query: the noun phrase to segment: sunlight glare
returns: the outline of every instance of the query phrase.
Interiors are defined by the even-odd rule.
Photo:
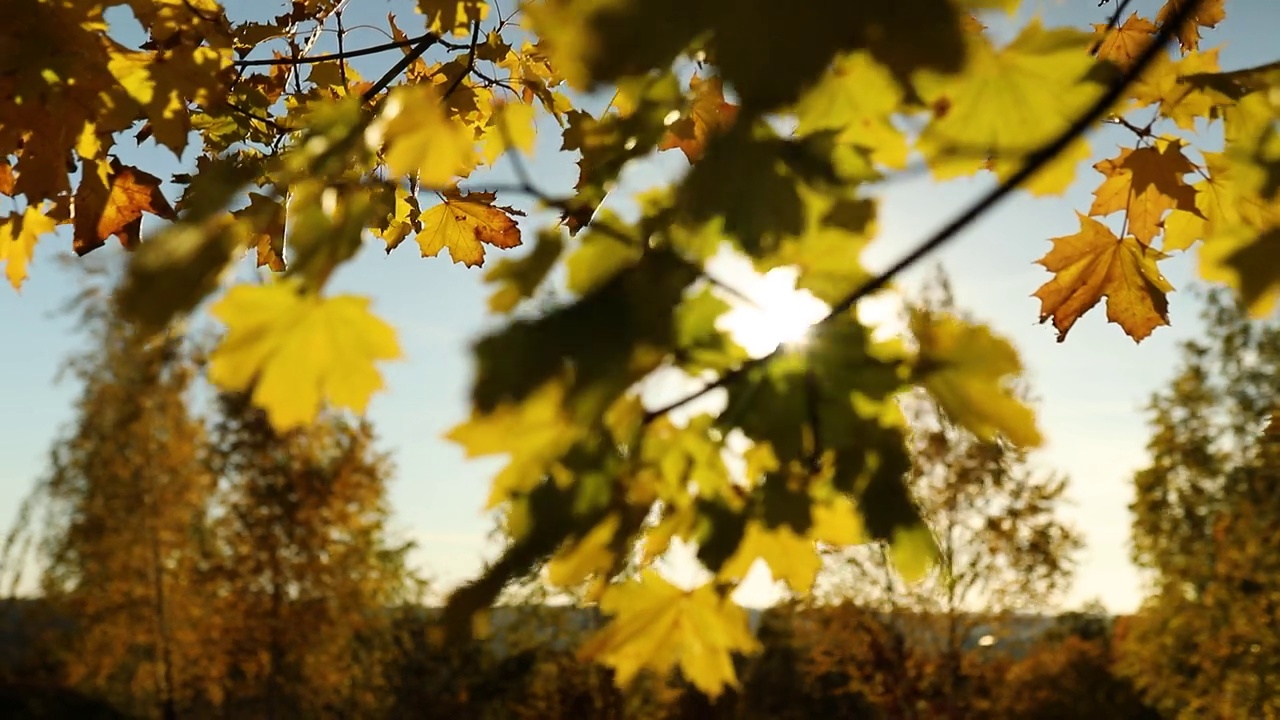
[[[795,268],[775,268],[762,276],[756,274],[747,282],[734,282],[733,286],[754,302],[754,306],[733,298],[727,298],[733,308],[721,318],[720,326],[753,357],[765,356],[780,346],[791,347],[803,347],[811,327],[825,316],[829,310],[828,306],[807,291],[795,289],[796,273]]]

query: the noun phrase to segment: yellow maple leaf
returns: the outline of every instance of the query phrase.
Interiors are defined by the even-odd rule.
[[[758,521],[750,521],[737,549],[719,571],[719,578],[742,581],[757,560],[765,560],[775,580],[781,580],[797,593],[805,594],[811,589],[821,564],[812,539],[796,533],[789,527],[784,525],[768,528]]]
[[[487,17],[488,5],[485,0],[417,0],[417,9],[428,18],[428,30],[438,34],[452,33],[458,35],[466,35],[473,23],[481,22]]]
[[[134,167],[122,164],[113,158],[108,166],[105,161],[86,161],[83,176],[73,199],[74,231],[73,248],[77,254],[83,255],[103,245],[108,237],[115,235],[125,248],[134,248],[140,240],[142,214],[147,212],[169,220],[176,219],[176,213],[160,191],[158,178]],[[98,169],[109,168],[105,183]]]
[[[574,587],[596,573],[607,572],[614,561],[614,552],[611,546],[620,524],[620,516],[616,513],[611,513],[593,527],[586,535],[563,547],[547,564],[548,580],[551,584],[562,587]]]
[[[462,193],[454,189],[441,194],[442,202],[429,210],[422,212],[420,218],[422,229],[416,236],[423,257],[434,256],[447,247],[453,261],[472,267],[483,264],[485,253],[484,246],[489,245],[503,249],[515,248],[522,243],[520,232],[513,216],[523,216],[524,212],[508,207],[494,205],[495,193],[489,192]]]
[[[1092,167],[1107,177],[1094,192],[1095,198],[1088,215],[1104,216],[1117,211],[1125,211],[1128,231],[1145,245],[1150,245],[1161,228],[1160,223],[1165,212],[1174,209],[1197,213],[1195,190],[1183,180],[1185,175],[1196,171],[1196,166],[1182,154],[1183,141],[1161,137],[1154,145],[1136,149],[1122,148],[1117,157],[1101,161]]]
[[[1119,324],[1136,342],[1144,339],[1158,326],[1168,324],[1166,293],[1174,290],[1159,270],[1155,262],[1168,256],[1131,237],[1117,238],[1108,227],[1088,216],[1077,213],[1082,228],[1079,233],[1052,239],[1053,249],[1037,262],[1056,275],[1033,294],[1041,300],[1041,323],[1052,317],[1060,343],[1078,318],[1106,296],[1108,320]]]
[[[450,187],[456,177],[467,172],[474,166],[475,156],[471,133],[456,121],[446,116],[438,92],[430,84],[399,86],[388,95],[378,119],[366,131],[366,141],[374,148],[385,145],[383,157],[389,170],[396,175],[416,174],[421,187],[436,189]]]
[[[953,75],[921,70],[917,84],[920,97],[934,109],[934,116],[919,137],[918,146],[931,162],[959,156],[981,162],[988,155],[1013,157],[1026,156],[1061,134],[1084,109],[1099,96],[1102,87],[1085,77],[1097,61],[1087,54],[1092,38],[1088,33],[1062,28],[1046,30],[1038,20],[1031,20],[1013,42],[998,52],[983,35],[968,35],[969,52],[965,72]]]
[[[690,90],[692,97],[688,113],[671,124],[658,146],[659,150],[679,148],[691,163],[700,159],[712,134],[722,131],[735,122],[739,107],[726,101],[723,92],[723,83],[719,77],[701,78],[695,74],[690,80]]]
[[[1198,6],[1176,34],[1183,51],[1196,51],[1199,45],[1201,27],[1213,28],[1225,18],[1224,0],[1201,0]],[[1156,22],[1162,25],[1173,17],[1188,0],[1167,0],[1156,15]]]
[[[862,518],[853,501],[848,497],[842,494],[833,497],[825,502],[815,503],[812,509],[813,523],[808,534],[815,540],[837,546],[846,546],[867,542],[867,535]]]
[[[1011,393],[1005,382],[1022,372],[1022,364],[1013,346],[984,326],[967,323],[952,315],[915,310],[911,318],[911,331],[918,345],[917,373],[920,381],[952,420],[984,440],[992,440],[999,433],[1015,444],[1024,447],[1038,446],[1042,439],[1036,425],[1034,413]]]
[[[452,428],[444,437],[463,446],[469,458],[502,453],[510,456],[510,462],[493,480],[487,508],[496,507],[514,495],[531,490],[545,475],[553,462],[560,458],[584,432],[581,426],[572,422],[564,410],[563,401],[565,388],[561,381],[550,381],[521,402],[501,404],[490,413],[481,414],[474,412],[469,420]]]
[[[1176,208],[1163,220],[1164,234],[1161,247],[1165,252],[1188,249],[1197,241],[1209,239],[1241,223],[1257,229],[1280,223],[1280,209],[1258,197],[1240,191],[1233,179],[1240,167],[1223,153],[1201,151],[1205,164],[1204,179],[1191,186],[1196,193],[1196,207],[1193,212]]]
[[[873,161],[898,169],[906,168],[909,152],[906,136],[894,126],[889,118],[900,109],[904,98],[902,86],[890,70],[866,51],[856,51],[839,56],[816,86],[802,95],[796,106],[797,132],[803,135],[822,130],[837,130],[840,141],[870,149]]]
[[[1200,274],[1207,280],[1228,285],[1237,291],[1252,317],[1263,318],[1272,313],[1280,296],[1280,279],[1275,270],[1280,261],[1280,216],[1275,224],[1260,230],[1245,224],[1234,225],[1218,232],[1201,246],[1200,253]]]
[[[1210,87],[1182,81],[1184,77],[1219,72],[1218,48],[1202,52],[1192,52],[1177,60],[1173,60],[1167,55],[1160,55],[1132,86],[1130,92],[1137,108],[1157,104],[1161,115],[1174,121],[1177,126],[1185,130],[1195,130],[1195,118],[1209,118],[1215,109],[1232,103],[1229,97]]]
[[[1062,195],[1074,181],[1077,169],[1081,163],[1093,156],[1087,137],[1080,137],[1072,142],[1054,158],[1048,161],[1027,179],[1019,188],[1035,196]],[[1011,157],[995,156],[988,161],[987,166],[1002,183],[1024,168],[1026,160],[1019,156]]]
[[[209,312],[227,325],[227,334],[211,354],[208,375],[213,384],[230,391],[252,390],[252,402],[266,411],[272,424],[281,432],[311,422],[325,401],[362,413],[373,393],[384,386],[374,362],[399,358],[402,354],[393,328],[368,311],[369,299],[350,295],[323,298],[300,294],[295,282],[279,282],[260,286],[240,285],[232,288]]]
[[[708,583],[690,591],[683,591],[666,581],[654,569],[645,569],[639,578],[607,588],[600,602],[601,609],[614,617],[610,623],[586,641],[579,650],[580,657],[597,660],[614,667],[618,684],[626,686],[643,669],[650,669],[660,676],[678,664],[685,677],[710,698],[717,697],[725,687],[738,685],[732,658],[734,652],[755,653],[761,646],[751,634],[745,611],[726,597],[719,597]]]
[[[15,290],[19,290],[27,275],[27,267],[34,254],[34,248],[40,236],[52,232],[57,223],[54,219],[47,217],[38,207],[29,205],[21,215],[11,214],[0,222],[0,262],[4,262],[6,276]]]
[[[247,228],[252,228],[248,244],[254,249],[256,256],[256,267],[266,266],[276,272],[283,272],[285,268],[284,250],[285,214],[283,203],[259,193],[249,192],[250,205],[231,214],[244,222]]]
[[[501,155],[510,150],[516,150],[532,155],[535,146],[536,134],[536,111],[533,105],[522,102],[501,102],[490,117],[483,139],[483,155],[486,163],[493,164]]]

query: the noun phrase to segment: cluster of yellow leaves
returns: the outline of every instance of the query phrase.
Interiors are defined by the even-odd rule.
[[[58,225],[75,222],[74,247],[81,255],[101,245],[114,234],[129,248],[137,244],[143,211],[173,220],[174,212],[159,190],[159,180],[110,156],[117,135],[142,120],[139,140],[150,137],[179,156],[184,150],[192,127],[190,106],[209,104],[222,94],[232,51],[222,10],[213,0],[148,2],[137,0],[127,3],[150,38],[147,45],[134,51],[112,38],[102,3],[77,0],[56,3],[22,0],[5,10],[6,21],[0,33],[0,160],[5,168],[0,188],[5,195],[22,196],[28,205],[22,248],[5,248],[10,280],[17,287],[26,274],[24,265],[13,258],[30,258],[33,241]],[[38,208],[44,219],[36,220],[30,208]],[[73,192],[72,177],[78,169],[80,178]]]
[[[1108,318],[1138,342],[1159,326],[1169,324],[1166,295],[1173,290],[1156,263],[1203,240],[1200,255],[1202,276],[1234,286],[1259,314],[1273,307],[1279,276],[1265,259],[1277,226],[1275,183],[1257,182],[1274,170],[1275,154],[1265,149],[1276,135],[1280,119],[1273,93],[1280,74],[1262,69],[1220,73],[1217,49],[1200,50],[1200,28],[1213,28],[1226,17],[1222,0],[1202,2],[1177,35],[1183,56],[1175,59],[1164,53],[1135,82],[1120,112],[1155,107],[1157,115],[1143,129],[1127,123],[1137,137],[1137,146],[1093,165],[1105,177],[1087,214],[1080,214],[1081,232],[1053,239],[1054,248],[1038,262],[1056,275],[1034,293],[1041,301],[1041,321],[1052,319],[1062,341],[1078,318],[1106,297]],[[1098,56],[1127,70],[1153,39],[1154,33],[1184,2],[1169,0],[1158,12],[1153,22],[1134,13],[1116,29],[1096,26]],[[1195,131],[1198,122],[1223,121],[1227,148],[1222,154],[1201,149],[1202,165],[1185,156],[1186,141],[1153,133],[1150,128],[1163,118],[1182,131]],[[1120,232],[1092,219],[1123,211]],[[1255,179],[1242,185],[1232,181],[1243,174]],[[1200,176],[1193,185],[1187,177]]]

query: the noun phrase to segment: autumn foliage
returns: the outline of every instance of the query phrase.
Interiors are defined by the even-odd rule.
[[[1092,206],[1079,212],[1080,233],[1057,238],[1040,262],[1052,275],[1035,293],[1060,339],[1105,297],[1108,317],[1138,342],[1169,321],[1164,258],[1196,248],[1203,277],[1236,289],[1254,315],[1274,308],[1279,278],[1272,248],[1280,231],[1277,65],[1223,70],[1207,31],[1228,20],[1225,0],[1169,0],[1123,18],[1119,1],[1094,27],[1050,27],[1032,18],[999,43],[986,25],[1019,9],[1019,0],[803,1],[781,8],[755,0],[541,0],[519,3],[431,0],[397,4],[384,20],[389,42],[360,49],[344,45],[344,1],[298,0],[275,16],[215,0],[8,0],[0,34],[0,259],[15,290],[32,281],[35,247],[49,242],[86,254],[115,238],[130,251],[125,285],[110,309],[160,337],[192,316],[213,318],[225,329],[208,354],[207,378],[221,391],[246,395],[277,433],[303,432],[335,411],[363,411],[383,385],[381,366],[403,355],[395,329],[374,315],[365,296],[333,292],[330,279],[373,236],[391,253],[412,239],[422,255],[484,270],[499,325],[476,341],[472,412],[447,435],[471,457],[506,456],[489,498],[512,537],[507,554],[454,594],[445,612],[451,638],[464,639],[510,579],[545,565],[560,588],[581,588],[614,618],[584,646],[623,680],[675,666],[709,696],[737,684],[733,655],[757,650],[732,591],[761,562],[797,596],[808,595],[820,566],[818,546],[888,542],[898,571],[910,579],[927,573],[939,549],[904,485],[909,433],[898,400],[920,390],[977,439],[1031,449],[1043,440],[1033,413],[1009,387],[1022,365],[1008,341],[957,314],[915,309],[901,338],[875,338],[855,309],[1009,193],[1062,194],[1087,160],[1101,176]],[[714,257],[743,255],[759,270],[795,267],[798,285],[831,307],[804,344],[752,358],[717,324],[734,294],[716,277]],[[877,275],[860,258],[876,234],[877,185],[922,165],[937,180],[989,173],[999,184],[968,211]],[[633,194],[634,213],[613,206],[624,170],[655,153],[677,153],[690,163],[678,180]],[[526,165],[541,132],[579,159],[574,190],[561,198],[546,190]],[[677,541],[695,548],[708,583],[680,590],[652,569]],[[684,396],[654,400],[645,385],[664,373],[682,373],[706,384]],[[1088,132],[1105,121],[1129,129],[1132,147],[1092,148]],[[262,270],[257,282],[223,283],[246,255]],[[181,164],[169,181],[139,143]],[[537,303],[562,285],[569,298],[548,308]],[[329,31],[338,45],[321,53],[315,44]],[[1224,134],[1221,147],[1206,142],[1206,126]]]

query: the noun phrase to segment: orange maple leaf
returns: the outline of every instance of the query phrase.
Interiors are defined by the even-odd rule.
[[[1157,25],[1133,12],[1121,26],[1108,30],[1108,24],[1094,24],[1095,33],[1102,36],[1097,53],[1098,59],[1109,61],[1118,66],[1123,70],[1128,70],[1133,64],[1136,58],[1149,45],[1158,29]]]
[[[1080,233],[1051,239],[1054,247],[1037,262],[1056,275],[1033,294],[1041,300],[1040,322],[1044,322],[1051,317],[1058,332],[1058,341],[1062,342],[1077,319],[1106,296],[1108,320],[1118,324],[1137,342],[1145,338],[1159,325],[1168,325],[1166,293],[1174,291],[1157,267],[1156,262],[1168,256],[1129,236],[1119,238],[1100,222],[1077,212],[1081,225]]]
[[[1183,25],[1177,32],[1180,46],[1184,52],[1197,50],[1201,36],[1200,31],[1201,27],[1213,28],[1225,18],[1224,0],[1203,0]],[[1167,0],[1163,7],[1157,12],[1156,22],[1162,25],[1178,12],[1187,0]]]
[[[85,161],[83,176],[73,199],[74,231],[73,250],[81,256],[104,245],[108,237],[115,235],[124,247],[131,249],[139,243],[142,213],[148,212],[169,220],[176,219],[176,213],[159,189],[160,180],[154,176],[131,166],[125,166],[113,157],[105,178],[95,171],[94,164]]]
[[[1195,202],[1196,190],[1183,180],[1183,176],[1196,170],[1196,166],[1181,153],[1183,143],[1179,140],[1160,139],[1155,145],[1134,149],[1122,148],[1119,156],[1099,162],[1092,166],[1107,178],[1094,192],[1095,198],[1088,215],[1103,216],[1122,210],[1126,210],[1128,230],[1145,245],[1149,245],[1160,231],[1160,222],[1164,213],[1174,208],[1200,214]]]
[[[732,125],[737,116],[739,106],[725,101],[722,80],[718,77],[711,77],[704,80],[695,75],[689,80],[693,98],[688,114],[672,124],[658,146],[660,151],[679,147],[691,163],[700,159],[711,135]]]
[[[0,162],[0,194],[11,196],[14,194],[16,183],[16,177],[11,165],[4,162]]]
[[[513,216],[523,216],[524,212],[508,207],[494,205],[495,192],[460,192],[456,188],[441,193],[442,203],[421,213],[422,230],[415,235],[423,257],[433,256],[446,246],[454,262],[461,262],[470,267],[481,265],[484,260],[484,244],[508,250],[521,245],[520,231]]]

